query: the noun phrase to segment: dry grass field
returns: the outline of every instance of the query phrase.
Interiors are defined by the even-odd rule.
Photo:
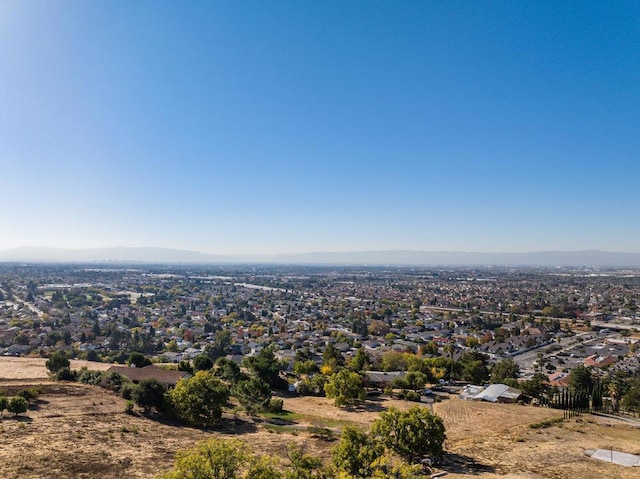
[[[203,438],[237,436],[251,444],[257,453],[282,456],[288,443],[302,445],[313,455],[328,458],[332,443],[311,436],[306,430],[309,425],[322,424],[337,430],[347,424],[366,427],[389,405],[405,409],[415,403],[381,399],[357,410],[339,410],[323,397],[285,398],[285,409],[290,412],[275,424],[243,417],[226,417],[218,431],[206,431],[164,423],[138,415],[124,414],[125,400],[95,387],[48,381],[43,359],[0,358],[0,386],[8,395],[28,385],[38,385],[44,392],[37,408],[18,418],[5,417],[0,425],[0,478],[156,478],[171,467],[176,450],[188,447]],[[524,406],[491,404],[463,401],[454,397],[434,405],[435,412],[442,416],[447,428],[447,449],[449,458],[443,468],[452,478],[469,477],[488,478],[501,477],[524,478],[615,478],[628,479],[640,477],[638,468],[627,468],[593,460],[581,454],[583,449],[612,447],[625,452],[640,454],[640,429],[620,421],[588,416],[565,421],[547,428],[532,429],[529,425],[559,416],[558,411]],[[89,363],[91,369],[103,368],[107,365]]]

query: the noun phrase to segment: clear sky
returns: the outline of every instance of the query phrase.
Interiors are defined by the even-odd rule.
[[[407,249],[506,252],[597,249],[640,253],[640,4],[636,1],[263,1],[139,1],[0,0],[0,249],[22,246],[91,247],[122,246],[159,246],[222,254]]]

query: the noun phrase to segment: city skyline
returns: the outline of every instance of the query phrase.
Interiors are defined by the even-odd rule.
[[[6,2],[0,5],[0,162],[0,202],[0,250],[29,246],[68,248],[161,247],[223,255],[398,250],[499,252],[582,251],[640,252],[639,189],[640,65],[640,6],[632,2],[533,4],[522,2],[210,2]]]

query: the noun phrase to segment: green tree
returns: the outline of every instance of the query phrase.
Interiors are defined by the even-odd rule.
[[[139,407],[143,407],[148,412],[152,407],[159,411],[163,409],[165,395],[167,391],[166,385],[154,378],[141,380],[132,391],[132,399]]]
[[[260,456],[262,457],[252,459],[249,467],[245,475],[245,479],[282,479],[283,475],[278,469],[275,460],[268,456]]]
[[[322,365],[336,365],[340,366],[344,364],[344,358],[341,352],[330,342],[325,348],[323,352],[323,357],[322,355],[323,360]]]
[[[206,346],[205,350],[205,354],[214,362],[220,358],[225,356],[231,352],[231,348],[232,340],[230,331],[225,329],[217,332],[214,339],[213,343]]]
[[[395,351],[387,351],[382,354],[381,367],[383,371],[406,371],[407,367],[405,355],[402,353]]]
[[[397,378],[394,382],[394,386],[404,389],[409,389],[415,391],[422,389],[425,385],[427,381],[427,376],[419,371],[409,371],[402,377]]]
[[[12,413],[16,416],[20,414],[25,413],[28,405],[26,400],[23,397],[17,396],[8,400],[7,407],[8,412]]]
[[[8,401],[7,397],[3,396],[0,396],[0,419],[1,417],[2,419],[4,410],[6,410],[8,405]]]
[[[318,371],[318,367],[313,360],[306,360],[302,361],[294,361],[294,372],[298,375],[308,375],[314,373]]]
[[[640,412],[640,382],[630,388],[622,397],[622,405],[627,411]]]
[[[234,384],[242,380],[247,379],[247,375],[241,371],[240,366],[233,361],[229,359],[222,357],[217,360],[216,363],[215,375],[228,382]]]
[[[444,424],[441,418],[426,408],[420,406],[416,406],[406,411],[401,411],[391,406],[388,411],[381,413],[381,417],[373,423],[372,432],[385,446],[408,461],[414,463],[419,462],[425,454],[433,456],[440,456],[443,452],[443,444],[446,438]]]
[[[222,439],[216,438],[203,441],[192,448],[177,452],[174,470],[164,475],[164,479],[238,479],[240,469],[249,461],[250,455],[249,448],[246,443],[236,439]]]
[[[243,359],[243,365],[256,374],[261,379],[267,383],[272,389],[281,389],[286,387],[286,383],[280,376],[280,371],[285,368],[285,364],[282,362],[277,360],[274,353],[273,347],[268,347],[261,350],[257,355],[252,357],[248,356]]]
[[[193,367],[194,371],[208,370],[213,367],[213,363],[211,359],[205,354],[201,354],[194,358],[193,363]]]
[[[569,381],[569,387],[573,393],[580,391],[590,393],[592,389],[593,385],[593,380],[590,369],[581,364],[572,369],[569,374],[568,383]]]
[[[508,359],[503,359],[494,365],[491,370],[491,382],[494,384],[502,383],[508,378],[516,378],[519,371],[519,366],[512,358],[506,358]]]
[[[290,445],[287,449],[287,456],[291,464],[291,470],[286,471],[284,475],[285,479],[333,479],[335,476],[331,472],[324,468],[320,458],[306,454],[301,447]]]
[[[48,370],[52,373],[57,373],[60,369],[64,368],[68,368],[70,366],[70,362],[65,352],[63,351],[56,351],[48,359],[45,364]]]
[[[545,395],[549,388],[549,386],[547,383],[547,377],[545,374],[537,372],[528,380],[520,383],[520,387],[523,393],[528,396],[532,398],[541,398]]]
[[[252,414],[259,410],[263,410],[268,407],[272,394],[268,384],[264,381],[257,377],[252,377],[246,380],[239,381],[232,390],[232,394],[240,403],[248,413]]]
[[[344,369],[330,377],[328,381],[324,386],[324,390],[327,397],[333,398],[336,406],[351,406],[359,403],[365,400],[366,396],[362,378],[358,373]]]
[[[338,470],[346,472],[350,477],[361,478],[366,478],[371,477],[376,467],[376,462],[384,453],[384,447],[382,443],[368,434],[353,427],[346,426],[343,430],[339,443],[333,448],[332,453],[333,462]]]
[[[132,365],[139,369],[152,364],[151,360],[142,354],[137,352],[134,352],[129,355],[127,362],[128,365]]]
[[[474,384],[482,384],[489,379],[489,372],[487,366],[487,356],[481,353],[474,351],[466,351],[460,358],[459,362],[462,367],[462,371],[461,375],[463,380],[468,381]]]
[[[193,368],[188,360],[181,360],[178,364],[178,370],[181,371],[185,371],[189,373],[189,374],[193,374]]]
[[[365,350],[364,347],[360,347],[351,361],[349,367],[354,371],[360,373],[367,369],[371,364],[371,360]]]
[[[229,388],[210,371],[197,371],[194,376],[180,380],[170,392],[169,396],[176,415],[183,420],[193,425],[209,427],[216,425],[221,416],[223,406],[229,398]]]

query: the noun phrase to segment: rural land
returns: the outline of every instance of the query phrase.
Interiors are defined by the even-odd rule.
[[[197,447],[229,447],[222,456],[238,458],[237,474],[210,477],[295,478],[343,477],[636,478],[640,469],[612,459],[640,457],[640,269],[616,267],[494,267],[227,265],[32,263],[0,262],[0,462],[0,476],[22,478],[208,477],[186,473],[180,458],[197,463]],[[595,451],[609,451],[611,460],[597,459]],[[412,433],[402,436],[400,424]]]

